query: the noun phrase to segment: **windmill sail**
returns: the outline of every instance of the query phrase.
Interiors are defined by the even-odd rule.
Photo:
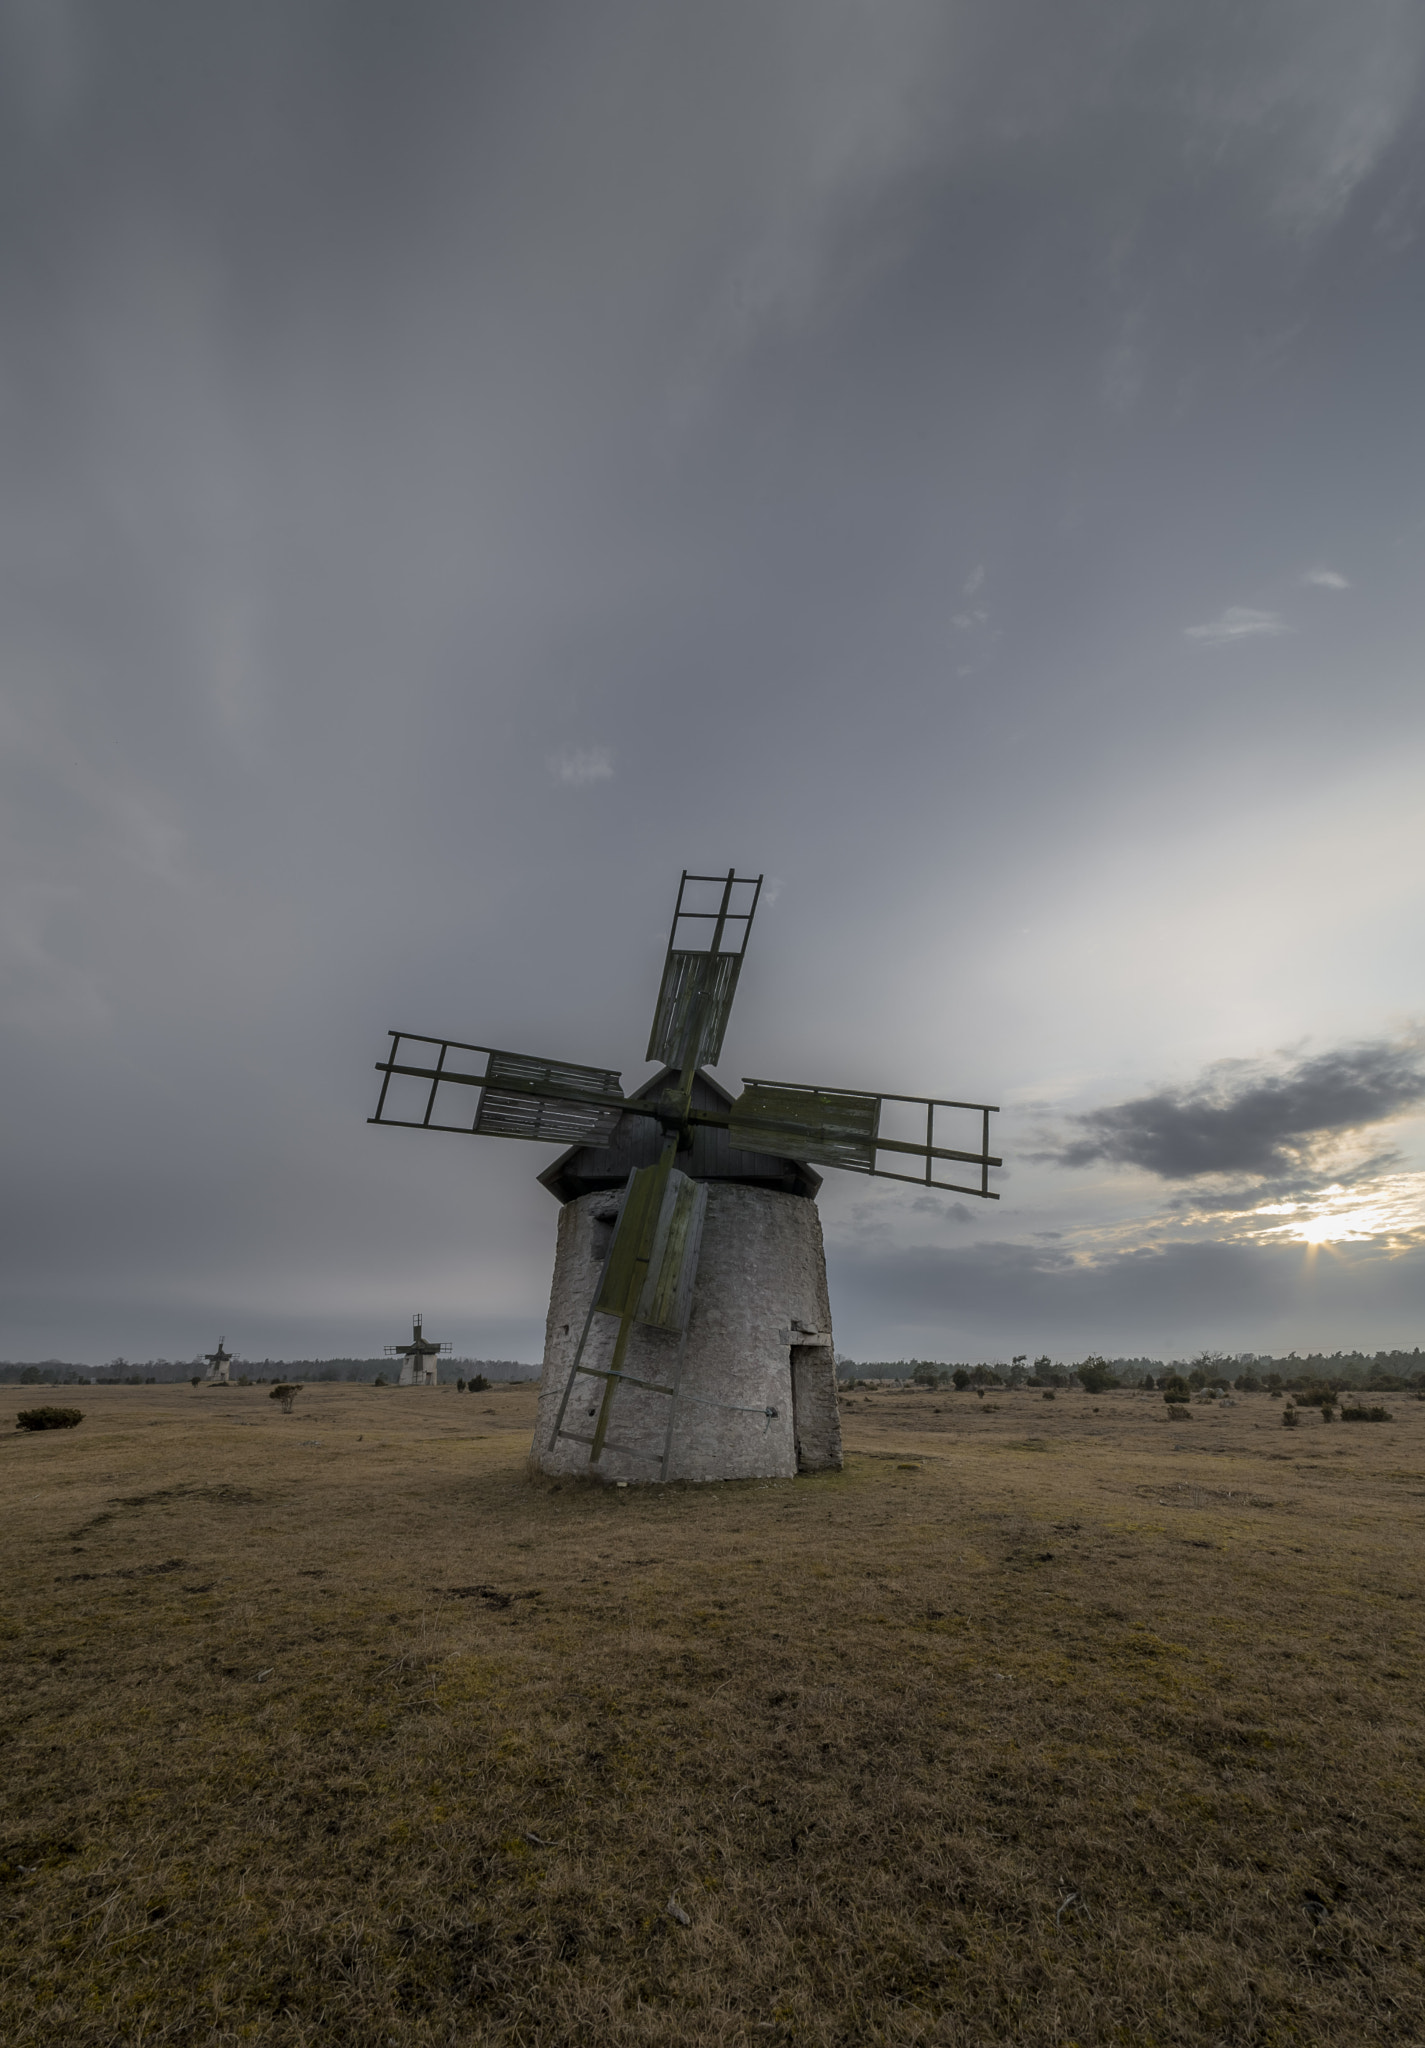
[[[793,1151],[812,1160],[867,1173],[873,1171],[880,1102],[874,1094],[796,1086],[750,1082],[732,1107],[728,1129],[730,1145],[740,1150],[779,1153]]]
[[[717,1063],[741,966],[741,955],[669,949],[646,1057],[680,1069]]]
[[[993,1106],[929,1098],[822,1089],[814,1086],[748,1080],[729,1112],[728,1141],[738,1149],[786,1152],[848,1170],[998,1200],[988,1185],[988,1170],[1003,1163],[988,1150],[989,1119]],[[967,1163],[980,1169],[978,1186],[935,1177],[940,1162]],[[981,1141],[977,1150],[940,1142],[944,1137],[978,1135]],[[888,1123],[886,1105],[901,1106]],[[892,1135],[891,1121],[897,1134],[915,1128],[916,1136]],[[979,1129],[964,1130],[967,1115]],[[903,1171],[919,1161],[922,1171]],[[925,1138],[918,1136],[923,1111]]]
[[[623,1108],[619,1073],[545,1061],[492,1051],[473,1129],[477,1133],[561,1143],[606,1144],[611,1138]],[[591,1095],[611,1095],[616,1099],[606,1107],[581,1098]],[[578,1096],[549,1093],[560,1088],[580,1091]]]
[[[636,1306],[635,1319],[643,1325],[679,1333],[687,1326],[708,1198],[707,1182],[695,1181],[677,1170],[671,1171],[659,1211],[648,1264],[647,1275]]]
[[[554,1061],[415,1034],[392,1032],[388,1061],[376,1065],[384,1077],[373,1123],[527,1139],[541,1142],[607,1144],[626,1106],[619,1072]],[[457,1099],[447,1091],[473,1088],[480,1091],[474,1114],[467,1120],[449,1121]],[[479,1055],[484,1071],[469,1071],[468,1054]],[[403,1107],[421,1113],[395,1114]],[[390,1096],[393,1080],[401,1093]],[[427,1048],[437,1048],[433,1062]]]
[[[672,1332],[682,1331],[687,1324],[707,1202],[707,1187],[661,1161],[631,1174],[594,1308],[599,1312]]]
[[[664,1193],[670,1176],[671,1162],[665,1157],[659,1163],[639,1168],[630,1174],[594,1307],[598,1312],[629,1319],[636,1310],[645,1284]]]
[[[717,1063],[759,896],[762,878],[738,878],[733,870],[725,876],[699,876],[683,871],[647,1055],[687,1074],[700,1065]],[[717,907],[693,908],[699,888],[718,888]]]

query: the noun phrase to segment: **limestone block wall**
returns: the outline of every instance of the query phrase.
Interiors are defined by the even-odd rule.
[[[730,1183],[711,1182],[674,1425],[669,1477],[684,1480],[793,1476],[800,1469],[840,1467],[841,1454],[824,1255],[819,1214],[807,1198]],[[667,1396],[620,1385],[600,1463],[590,1468],[588,1445],[550,1440],[621,1196],[605,1192],[579,1197],[561,1211],[533,1454],[539,1468],[550,1473],[593,1474],[609,1481],[658,1481],[669,1410]],[[672,1383],[679,1345],[677,1336],[635,1326],[625,1356],[624,1371],[660,1384]],[[591,1436],[604,1384],[580,1372],[565,1415],[565,1427]],[[610,1362],[618,1328],[612,1317],[594,1316],[583,1364],[604,1366]]]

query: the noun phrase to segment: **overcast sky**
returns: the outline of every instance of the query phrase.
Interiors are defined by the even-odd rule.
[[[0,1357],[191,1357],[223,1335],[241,1356],[374,1354],[416,1310],[462,1354],[539,1359],[556,1218],[537,1146],[367,1128],[390,1026],[615,1067],[636,1086],[680,869],[769,875],[719,1072],[997,1101],[1001,1201],[954,1203],[828,1170],[822,1196],[837,1346],[859,1358],[1312,1349],[1425,1342],[1425,805],[1425,13],[1416,0],[453,0],[395,7],[354,0],[0,0],[0,1045],[4,1131]]]

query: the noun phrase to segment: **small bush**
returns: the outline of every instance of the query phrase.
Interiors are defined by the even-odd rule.
[[[1190,1407],[1183,1401],[1173,1401],[1168,1408],[1168,1419],[1173,1422],[1192,1422],[1193,1418]]]
[[[1392,1413],[1382,1406],[1342,1406],[1340,1419],[1344,1422],[1388,1422],[1393,1420]]]
[[[959,1391],[965,1391],[970,1386],[970,1373],[965,1367],[957,1367],[952,1374],[953,1386]]]
[[[1299,1415],[1297,1410],[1293,1405],[1289,1405],[1283,1410],[1282,1421],[1283,1426],[1289,1428],[1299,1426]]]
[[[1047,1401],[1053,1401],[1056,1397],[1053,1390],[1043,1392],[1042,1398]]]
[[[476,1374],[467,1384],[468,1390],[474,1392],[489,1391],[491,1384],[490,1380],[484,1374]]]
[[[268,1398],[279,1401],[284,1414],[292,1414],[295,1399],[301,1390],[300,1385],[279,1383],[271,1388]]]
[[[1192,1397],[1186,1387],[1176,1388],[1170,1387],[1163,1395],[1163,1399],[1170,1409],[1181,1407],[1186,1407]]]
[[[74,1428],[84,1419],[79,1409],[54,1406],[47,1406],[18,1412],[15,1427],[29,1431]]]

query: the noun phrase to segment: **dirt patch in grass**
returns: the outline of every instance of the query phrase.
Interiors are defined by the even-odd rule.
[[[532,1392],[501,1390],[476,1409],[454,1392],[309,1386],[293,1419],[255,1390],[94,1389],[82,1431],[13,1436],[6,1449],[8,1569],[0,1599],[0,2033],[8,2043],[601,2044],[1312,2044],[1404,2043],[1425,2038],[1421,1579],[1425,1406],[1350,1439],[1305,1418],[1285,1460],[1265,1397],[1204,1418],[1189,1441],[1134,1395],[1001,1395],[998,1416],[956,1396],[869,1395],[846,1412],[847,1469],[790,1483],[615,1491],[528,1479]]]

